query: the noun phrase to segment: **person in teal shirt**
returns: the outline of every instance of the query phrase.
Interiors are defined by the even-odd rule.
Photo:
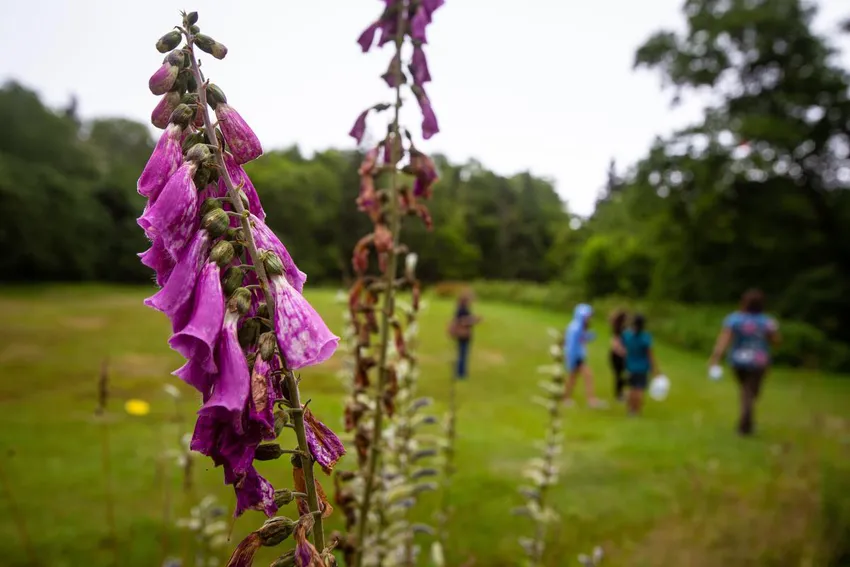
[[[652,348],[652,336],[646,329],[646,318],[642,315],[638,314],[633,317],[632,328],[623,331],[621,339],[623,348],[626,354],[625,359],[625,368],[629,375],[629,391],[627,401],[628,410],[631,415],[639,415],[642,409],[644,393],[647,387],[650,372],[657,375],[658,371]]]

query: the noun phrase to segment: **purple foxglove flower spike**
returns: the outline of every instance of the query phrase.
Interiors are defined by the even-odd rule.
[[[271,290],[274,298],[275,310],[273,317],[275,330],[282,353],[290,369],[295,370],[308,366],[322,363],[331,357],[336,350],[339,340],[329,329],[321,317],[303,296],[282,276],[272,275],[270,279]]]
[[[366,130],[366,122],[368,114],[372,108],[369,108],[361,113],[357,118],[348,135],[352,137],[357,141],[358,144],[362,143]]]
[[[366,28],[357,41],[364,53],[368,52],[374,42],[375,34],[381,25],[381,21],[376,21]]]
[[[250,219],[256,246],[259,249],[269,250],[275,253],[281,261],[284,271],[284,275],[289,284],[299,293],[302,293],[304,284],[307,278],[306,274],[298,269],[291,256],[288,251],[271,229],[261,220],[251,214]]]
[[[438,126],[437,119],[427,95],[422,87],[414,86],[414,91],[423,116],[422,127],[422,134],[424,139],[429,139],[440,131]]]
[[[244,170],[235,160],[231,154],[224,152],[224,159],[228,172],[233,182],[237,186],[241,186],[248,200],[249,207],[249,212],[264,221],[266,216],[257,192],[255,187],[247,174]],[[223,194],[227,192],[223,180],[218,181]]]
[[[242,479],[234,486],[236,494],[237,503],[234,515],[238,517],[245,511],[250,509],[262,511],[269,517],[273,517],[278,509],[274,501],[274,487],[251,466]]]
[[[241,165],[259,157],[263,152],[259,139],[237,111],[225,102],[218,102],[215,107],[215,113],[224,137],[235,162]]]
[[[308,444],[311,453],[313,457],[326,474],[330,475],[336,463],[346,452],[342,443],[333,431],[315,417],[310,410],[305,408],[304,412],[305,430]]]
[[[413,79],[415,85],[421,86],[431,81],[431,78],[425,53],[421,46],[417,45],[414,48],[410,66]]]
[[[155,202],[148,207],[137,222],[150,237],[160,237],[164,247],[175,259],[196,230],[199,223],[198,215],[199,209],[198,192],[193,179],[198,166],[195,162],[183,163],[168,181]]]
[[[179,330],[187,323],[191,314],[191,299],[194,288],[203,264],[203,260],[209,247],[209,236],[207,232],[199,229],[189,244],[183,251],[169,278],[163,287],[154,295],[144,301],[145,305],[161,311],[171,319],[173,329]]]
[[[212,417],[219,421],[232,423],[239,434],[243,431],[241,416],[246,404],[250,387],[250,378],[247,363],[238,341],[237,334],[237,325],[240,317],[238,313],[228,311],[225,315],[216,354],[219,372],[210,397],[198,412],[199,416],[205,416]]]
[[[221,281],[220,267],[215,263],[211,262],[203,266],[194,291],[194,304],[191,317],[187,325],[168,340],[171,347],[187,359],[198,362],[206,372],[213,373],[218,372],[213,354],[216,342],[222,327],[225,309]]]
[[[160,238],[156,238],[152,241],[150,249],[138,255],[143,265],[155,271],[155,283],[161,287],[165,285],[176,263],[172,257],[165,249]]]
[[[137,183],[137,192],[151,201],[155,201],[169,179],[177,170],[182,162],[182,150],[181,146],[184,133],[184,128],[174,123],[168,125],[159,140]]]
[[[160,100],[152,112],[151,117],[151,121],[154,126],[161,129],[165,129],[168,125],[172,113],[180,103],[181,99],[180,93],[172,91],[165,94]]]
[[[205,398],[209,396],[210,391],[215,375],[205,371],[200,362],[193,360],[189,360],[180,368],[172,373],[174,375],[203,394]]]

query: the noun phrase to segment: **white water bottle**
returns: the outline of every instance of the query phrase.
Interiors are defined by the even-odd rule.
[[[650,397],[657,401],[661,401],[665,399],[669,393],[670,387],[670,379],[665,375],[659,375],[653,378],[649,386],[649,393]]]
[[[709,369],[709,379],[716,381],[721,379],[723,375],[723,370],[722,366],[718,365],[712,365]]]

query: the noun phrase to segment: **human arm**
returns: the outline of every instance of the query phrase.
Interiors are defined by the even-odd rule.
[[[773,319],[768,319],[767,328],[767,338],[773,346],[778,345],[781,341],[781,336],[779,332],[778,323]]]
[[[661,375],[661,372],[654,354],[654,351],[651,346],[647,348],[647,356],[649,360],[650,364],[650,368],[653,376]]]
[[[732,331],[731,327],[725,326],[724,327],[719,334],[716,340],[713,352],[709,360],[709,364],[713,366],[718,364],[721,358],[730,344],[732,337]]]
[[[626,350],[624,345],[620,336],[614,335],[611,339],[611,349],[617,356],[624,357],[626,354]]]

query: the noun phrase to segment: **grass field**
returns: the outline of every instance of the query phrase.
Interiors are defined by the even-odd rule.
[[[778,369],[769,377],[759,408],[758,436],[744,441],[733,434],[738,397],[730,379],[715,384],[706,379],[705,357],[683,353],[661,345],[657,348],[660,365],[674,385],[666,402],[649,402],[643,419],[628,419],[618,404],[605,411],[590,411],[581,404],[567,411],[562,479],[553,496],[561,518],[550,543],[547,565],[577,565],[575,555],[600,544],[606,551],[605,566],[841,566],[850,561],[850,378]],[[0,440],[3,492],[0,496],[0,563],[7,566],[30,565],[18,530],[23,523],[41,566],[158,566],[165,552],[178,553],[184,536],[163,523],[167,491],[175,508],[185,508],[179,489],[179,471],[159,457],[191,424],[197,400],[170,372],[180,365],[180,357],[167,348],[168,325],[163,315],[141,306],[146,288],[83,287],[10,288],[0,292]],[[483,302],[476,309],[485,319],[473,346],[471,380],[459,385],[460,404],[458,462],[449,562],[457,566],[472,556],[480,567],[521,564],[516,538],[531,532],[526,520],[509,514],[520,502],[521,467],[535,452],[529,441],[542,435],[544,411],[529,401],[539,379],[535,367],[549,362],[547,327],[567,324],[567,315]],[[422,320],[422,389],[440,402],[445,399],[453,354],[444,332],[452,304],[433,300]],[[315,413],[333,427],[341,427],[342,390],[334,374],[340,363],[338,359],[304,373],[303,387]],[[102,453],[103,426],[93,414],[99,368],[105,356],[110,360],[113,399],[108,414],[116,541],[109,540]],[[230,506],[233,494],[221,484],[221,472],[198,459],[196,495],[212,491]],[[605,361],[606,339],[591,347],[591,361],[601,393],[610,399],[611,385]],[[332,291],[317,291],[307,294],[335,330],[343,322]],[[289,463],[262,463],[261,471],[280,487],[290,484]],[[178,384],[185,394],[180,406],[183,424],[174,424],[174,402],[162,392],[164,383]],[[124,399],[148,399],[152,412],[136,418],[123,412]],[[262,520],[251,512],[235,522],[234,542]],[[427,496],[418,511],[427,521],[437,496]],[[267,565],[272,555],[264,552],[256,565]]]

